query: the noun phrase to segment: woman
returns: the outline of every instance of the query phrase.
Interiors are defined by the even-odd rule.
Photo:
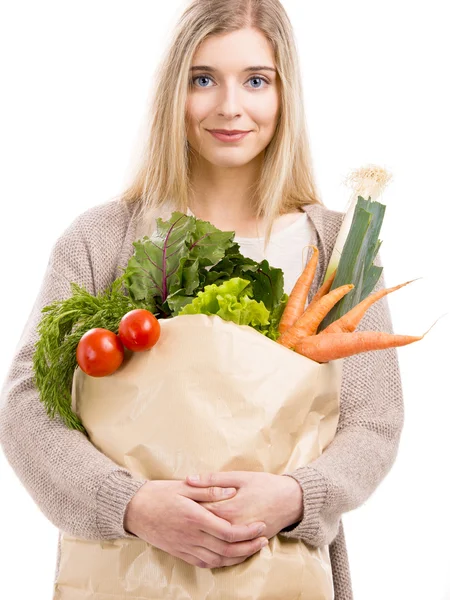
[[[395,349],[353,356],[344,361],[340,419],[335,439],[312,464],[285,475],[251,472],[201,474],[199,481],[147,481],[136,477],[104,456],[79,432],[67,429],[58,417],[50,421],[33,385],[32,358],[42,307],[71,294],[71,280],[96,293],[110,285],[133,252],[132,242],[154,227],[155,218],[177,209],[209,221],[222,230],[234,230],[243,253],[256,259],[266,256],[271,265],[283,268],[288,294],[300,272],[303,247],[313,242],[320,249],[320,263],[309,298],[319,287],[344,214],[326,209],[316,194],[304,121],[302,94],[294,35],[287,16],[279,0],[194,0],[183,13],[158,73],[146,149],[132,184],[120,198],[93,208],[79,216],[54,244],[40,293],[21,337],[1,396],[0,440],[9,462],[43,512],[60,530],[90,540],[138,537],[198,567],[219,568],[242,562],[261,549],[263,542],[277,534],[319,547],[329,544],[336,600],[353,598],[341,516],[362,504],[376,489],[395,461],[403,423],[402,391]],[[385,298],[369,309],[359,328],[393,332]],[[215,134],[215,129],[246,131],[246,135],[234,140]],[[239,519],[222,517],[226,504]],[[375,289],[385,286],[382,277]],[[228,488],[233,489],[228,496],[221,493]]]

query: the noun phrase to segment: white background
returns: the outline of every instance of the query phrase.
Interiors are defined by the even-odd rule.
[[[5,379],[11,357],[37,293],[53,243],[77,215],[95,205],[108,201],[122,190],[128,176],[147,104],[152,75],[182,2],[81,0],[70,2],[17,0],[0,4],[0,53],[2,57],[0,250],[3,274],[0,293],[3,339],[0,349],[0,380]],[[381,238],[386,282],[389,286],[418,277],[422,279],[388,297],[396,333],[421,334],[448,309],[448,237],[450,104],[448,58],[450,48],[445,1],[349,0],[313,2],[283,0],[297,34],[316,179],[324,203],[334,210],[344,210],[350,191],[341,183],[350,170],[372,163],[388,168],[394,177],[380,201],[388,205]],[[367,502],[344,519],[356,600],[450,600],[448,488],[448,432],[449,426],[448,359],[449,319],[446,315],[419,343],[399,349],[405,401],[406,419],[399,455],[392,470]],[[28,598],[51,599],[58,531],[40,512],[0,453],[1,595],[10,600]]]

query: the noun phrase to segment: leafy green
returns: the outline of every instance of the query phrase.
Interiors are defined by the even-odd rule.
[[[124,272],[125,281],[131,297],[136,301],[144,301],[157,316],[169,317],[192,299],[199,288],[203,288],[207,272],[206,268],[215,265],[224,257],[227,249],[233,245],[234,232],[224,232],[217,229],[210,223],[175,211],[167,222],[160,218],[156,220],[157,228],[150,238],[146,236],[141,240],[134,242],[135,251]]]
[[[259,263],[242,255],[237,244],[234,240],[234,232],[222,232],[210,223],[175,211],[168,221],[156,220],[157,228],[150,238],[146,236],[140,240],[133,242],[135,251],[124,271],[124,280],[130,296],[136,302],[144,302],[155,315],[160,318],[175,316],[196,297],[198,292],[204,290],[207,285],[220,284],[233,278],[238,277],[248,280],[252,285],[255,300],[262,301],[270,312],[280,304],[283,295],[284,279],[282,270],[270,267],[266,259]]]
[[[257,301],[251,298],[253,292],[249,281],[239,278],[234,278],[219,285],[213,284],[205,286],[204,291],[200,291],[196,297],[179,312],[179,315],[198,314],[217,315],[225,320],[232,321],[239,325],[249,325],[256,327],[263,325],[269,325],[269,311],[262,301]]]
[[[254,328],[274,341],[279,338],[278,325],[289,295],[284,294],[274,310],[269,311],[262,300],[257,301],[253,298],[254,292],[251,282],[241,278],[235,277],[218,285],[212,284],[205,286],[204,291],[200,291],[191,303],[184,306],[178,315],[197,314],[217,315],[225,320],[232,321],[239,325],[248,325]]]
[[[226,281],[232,278],[239,277],[250,281],[253,289],[255,298],[263,301],[267,309],[271,311],[279,304],[283,295],[284,287],[284,278],[282,269],[271,267],[266,259],[259,263],[240,254],[238,244],[234,244],[237,248],[231,248],[223,259],[209,271],[206,280],[207,284]]]
[[[289,297],[287,293],[284,293],[281,298],[279,304],[277,304],[270,314],[269,321],[269,326],[266,328],[261,328],[261,333],[265,335],[270,339],[275,341],[279,338],[281,334],[278,329],[281,318]]]
[[[72,296],[63,300],[58,300],[42,309],[43,316],[38,326],[39,339],[36,343],[33,358],[34,379],[42,401],[50,418],[54,418],[56,412],[60,415],[67,427],[86,433],[81,421],[71,408],[71,391],[73,375],[77,365],[76,350],[79,340],[89,329],[98,327],[107,329],[117,334],[121,318],[128,312],[136,308],[146,308],[142,303],[136,303],[121,291],[124,276],[120,276],[106,291],[95,296],[88,293],[86,289],[71,282]]]

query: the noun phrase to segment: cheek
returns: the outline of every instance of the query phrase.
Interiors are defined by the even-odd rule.
[[[186,117],[188,121],[194,126],[206,119],[211,110],[210,101],[204,97],[194,96],[193,95],[188,97],[186,104]]]
[[[193,110],[193,106],[191,101],[187,100],[186,105],[185,116],[186,122],[189,128],[192,127],[192,126],[195,121],[195,114]]]
[[[192,134],[195,130],[196,124],[198,120],[194,105],[190,99],[186,103],[185,117],[188,131]]]
[[[268,132],[273,130],[275,128],[279,114],[279,105],[278,98],[275,96],[268,96],[260,100],[263,100],[254,107],[252,112],[254,120],[258,123],[261,129]]]

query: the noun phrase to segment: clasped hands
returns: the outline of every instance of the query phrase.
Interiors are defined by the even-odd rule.
[[[186,483],[196,488],[218,488],[218,495],[224,489],[229,489],[231,496],[224,498],[219,496],[212,501],[202,501],[198,503],[217,516],[226,520],[233,525],[246,525],[260,520],[266,524],[264,535],[269,539],[289,525],[301,519],[303,505],[302,490],[298,483],[291,477],[275,475],[263,472],[232,471],[228,472],[210,473],[202,475],[191,475],[186,478]]]
[[[155,546],[193,565],[203,568],[214,568],[234,565],[242,562],[260,550],[270,538],[289,525],[301,520],[303,512],[303,496],[301,486],[292,477],[261,472],[231,471],[188,476],[184,481],[155,480],[146,482],[129,503],[124,518],[124,529]]]

